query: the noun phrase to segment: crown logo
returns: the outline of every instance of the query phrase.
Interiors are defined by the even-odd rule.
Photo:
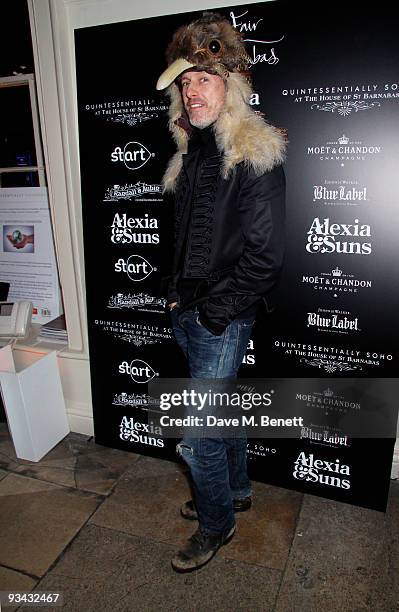
[[[338,140],[339,143],[344,145],[348,144],[349,140],[349,138],[343,134]]]
[[[338,266],[336,268],[332,270],[332,276],[336,277],[340,277],[342,274],[342,270],[339,269]]]
[[[324,396],[327,397],[332,397],[333,395],[333,391],[329,388],[327,388],[323,393]]]

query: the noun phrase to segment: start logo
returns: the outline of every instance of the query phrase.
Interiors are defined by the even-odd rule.
[[[129,374],[133,381],[140,384],[143,384],[148,382],[158,375],[149,364],[142,360],[138,359],[134,359],[130,364],[126,361],[124,361],[120,364],[118,369],[120,374]]]
[[[133,141],[126,144],[123,150],[118,145],[111,154],[111,162],[123,162],[128,169],[137,170],[144,166],[150,159],[155,157],[155,154],[150,152],[144,145],[135,141]]]
[[[131,255],[126,261],[123,257],[118,259],[114,266],[115,272],[119,273],[122,272],[126,273],[130,279],[134,282],[139,282],[146,279],[152,272],[157,270],[143,257],[138,255]]]

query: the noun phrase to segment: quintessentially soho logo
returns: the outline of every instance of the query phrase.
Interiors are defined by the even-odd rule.
[[[308,239],[307,238],[306,250],[310,253],[330,253],[345,254],[368,255],[372,252],[372,246],[371,242],[365,242],[361,239],[371,237],[371,227],[367,224],[360,224],[359,219],[355,219],[353,223],[332,223],[329,218],[321,219],[317,216],[313,220],[307,233]],[[348,240],[348,238],[357,238],[357,240]]]
[[[118,369],[120,374],[129,374],[133,381],[140,384],[143,384],[148,382],[158,375],[148,363],[140,359],[135,359],[130,362],[124,361],[120,364]]]
[[[117,145],[111,154],[111,162],[123,162],[126,167],[131,170],[137,170],[144,166],[151,158],[155,157],[155,154],[150,152],[144,145],[136,141],[131,141],[126,144],[123,149]]]
[[[329,374],[361,370],[372,367],[383,367],[385,364],[394,360],[394,356],[389,353],[384,353],[373,350],[360,350],[355,347],[339,346],[327,344],[313,343],[293,342],[290,340],[282,338],[276,338],[274,341],[274,347],[276,351],[290,358],[298,359],[298,363],[317,368],[324,371]]]
[[[247,454],[248,458],[252,458],[252,456],[260,456],[265,457],[271,455],[277,454],[277,449],[274,447],[266,445],[266,441],[263,443],[254,442],[252,440],[247,443]]]
[[[157,269],[151,265],[146,259],[136,254],[130,256],[127,260],[124,258],[119,258],[114,266],[115,272],[119,273],[122,272],[126,273],[130,279],[134,282],[139,282],[144,280],[154,271]]]
[[[334,461],[328,461],[316,459],[313,454],[306,455],[303,450],[295,461],[293,475],[295,479],[344,489],[350,489],[350,478],[342,478],[342,476],[350,476],[350,467],[345,464],[341,464],[338,458]]]

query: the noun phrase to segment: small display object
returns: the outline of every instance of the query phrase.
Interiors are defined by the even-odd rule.
[[[0,350],[0,386],[8,424],[17,457],[28,461],[37,462],[45,455],[69,433],[69,427],[57,360],[56,350],[47,354],[31,353],[27,364],[26,358],[21,351],[13,350],[10,343]]]
[[[29,333],[32,318],[33,306],[30,301],[24,301],[6,302],[0,301],[0,337],[15,338],[25,337]]]

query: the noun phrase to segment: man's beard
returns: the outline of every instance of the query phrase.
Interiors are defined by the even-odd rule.
[[[194,127],[200,129],[205,129],[211,125],[217,120],[219,116],[221,111],[214,110],[212,113],[207,113],[204,117],[191,118],[189,112],[188,115],[190,124]]]
[[[204,129],[208,127],[215,122],[216,118],[204,117],[205,118],[194,120],[190,120],[190,125],[194,127],[200,129]]]

